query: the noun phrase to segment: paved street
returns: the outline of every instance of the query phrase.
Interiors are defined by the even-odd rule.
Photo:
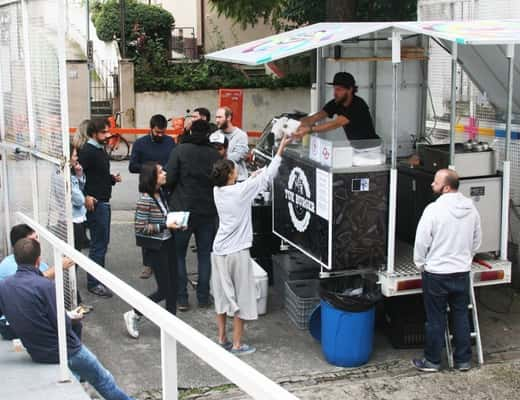
[[[488,364],[467,374],[445,372],[435,375],[419,375],[411,368],[410,359],[419,354],[420,350],[395,350],[382,333],[377,331],[372,359],[366,367],[355,369],[342,369],[327,364],[323,358],[320,346],[304,331],[300,331],[288,320],[275,291],[271,289],[268,314],[257,321],[247,325],[246,336],[248,341],[258,347],[258,352],[243,359],[265,375],[281,383],[302,399],[420,399],[426,397],[434,399],[468,399],[516,399],[519,386],[518,371],[520,356],[520,302],[517,295],[511,298],[512,292],[506,288],[482,288],[479,295],[488,308],[505,311],[512,298],[511,314],[493,313],[481,305],[480,310],[482,335]],[[141,400],[160,398],[161,374],[159,328],[146,321],[142,326],[140,339],[134,340],[128,337],[125,331],[122,315],[129,308],[120,298],[106,300],[92,297],[85,291],[85,276],[80,273],[80,289],[88,302],[96,308],[87,318],[84,325],[84,341],[110,370],[124,389]],[[114,189],[112,233],[107,265],[109,270],[145,294],[153,290],[155,281],[138,279],[141,268],[140,250],[135,246],[133,227],[133,209],[137,194],[137,176],[128,174],[126,163],[113,163],[112,170],[121,172],[125,182]],[[224,399],[238,399],[244,396],[228,385],[228,381],[180,345],[178,355],[179,383],[183,398]],[[179,317],[209,337],[215,339],[214,311],[197,309],[195,296],[191,293],[192,310],[186,313],[179,313]],[[196,278],[196,265],[194,253],[190,251],[188,265],[190,275]]]

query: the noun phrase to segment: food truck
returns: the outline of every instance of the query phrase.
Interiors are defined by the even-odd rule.
[[[339,23],[319,23],[209,54],[208,59],[247,65],[259,65],[313,50],[316,58],[316,80],[311,89],[311,113],[319,111],[332,96],[331,87],[326,85],[338,71],[347,71],[355,77],[359,90],[358,94],[369,106],[380,143],[348,141],[342,129],[332,132],[316,134],[292,144],[285,153],[280,172],[272,185],[272,232],[319,265],[322,278],[371,271],[376,274],[384,296],[390,297],[421,293],[421,274],[414,264],[412,256],[417,223],[426,205],[434,199],[430,186],[436,171],[441,168],[454,168],[461,177],[460,191],[473,200],[481,216],[483,229],[483,244],[472,265],[472,311],[479,362],[483,360],[473,286],[505,284],[511,282],[511,264],[508,260],[508,232],[511,167],[511,115],[520,112],[520,81],[513,82],[514,71],[520,69],[520,63],[515,57],[515,49],[520,50],[520,21],[441,21],[437,22]],[[462,67],[496,107],[506,115],[506,130],[501,151],[475,137],[457,133],[456,87],[458,66]],[[430,40],[440,44],[451,56],[451,109],[449,139],[446,143],[432,144],[427,139],[428,51]],[[255,150],[256,157],[268,162],[276,145],[276,136],[272,129],[277,120],[268,126]],[[364,157],[368,150],[383,157]],[[419,163],[409,163],[410,155],[418,157]]]

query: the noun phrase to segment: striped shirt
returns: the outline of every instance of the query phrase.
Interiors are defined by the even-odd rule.
[[[161,190],[159,199],[155,199],[146,193],[141,193],[141,194],[136,206],[135,219],[135,231],[136,235],[149,237],[149,238],[161,240],[169,240],[172,236],[170,231],[166,226],[166,221],[168,210],[167,202],[163,191]]]

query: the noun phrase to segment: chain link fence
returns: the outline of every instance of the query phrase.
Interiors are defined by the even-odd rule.
[[[0,150],[2,155],[0,197],[0,209],[3,229],[0,238],[2,254],[6,254],[9,246],[7,242],[10,227],[18,222],[15,217],[15,212],[21,212],[35,219],[61,239],[73,244],[70,190],[70,173],[68,166],[69,148],[65,61],[65,0],[23,0],[0,3]],[[67,307],[71,308],[76,305],[76,286],[74,270],[65,271],[65,295]],[[43,258],[49,262],[53,261],[52,249],[42,242]]]

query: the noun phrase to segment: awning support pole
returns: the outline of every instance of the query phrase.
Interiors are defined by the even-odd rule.
[[[391,146],[391,160],[390,181],[389,204],[388,238],[387,259],[387,270],[388,274],[393,274],[395,269],[395,245],[396,223],[397,191],[397,141],[398,119],[398,83],[399,67],[401,60],[401,33],[393,31],[392,34],[392,66],[393,70],[392,89],[392,123]]]
[[[514,45],[511,44],[507,46],[507,52],[506,56],[508,60],[508,93],[507,106],[506,125],[505,146],[505,150],[503,166],[502,202],[501,240],[500,257],[503,260],[507,260],[508,242],[509,212],[510,190],[511,173],[510,158],[511,137],[512,125],[512,106],[513,88],[514,66]]]
[[[451,77],[451,102],[450,125],[450,163],[449,168],[455,170],[455,136],[456,114],[456,98],[457,68],[458,50],[458,46],[456,42],[453,42],[452,46]]]

